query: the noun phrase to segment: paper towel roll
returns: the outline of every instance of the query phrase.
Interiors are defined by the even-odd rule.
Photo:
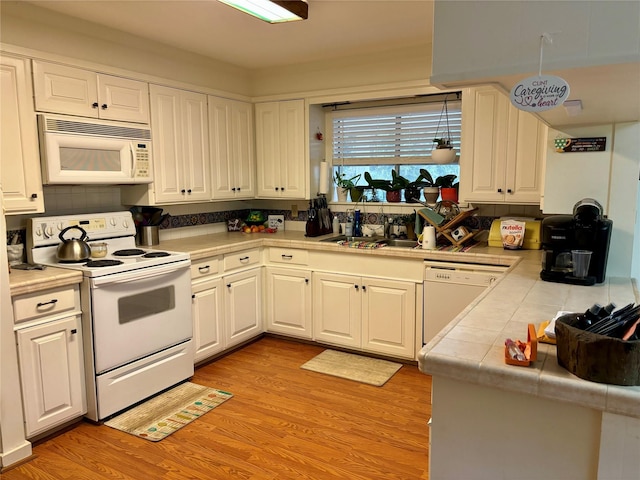
[[[319,183],[318,194],[327,194],[328,192],[329,183],[328,166],[327,162],[324,161],[320,163]]]

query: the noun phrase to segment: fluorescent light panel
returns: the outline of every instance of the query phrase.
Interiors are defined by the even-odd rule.
[[[284,1],[256,0],[218,0],[221,2],[270,23],[279,23],[307,19],[308,7],[307,2],[302,0]]]

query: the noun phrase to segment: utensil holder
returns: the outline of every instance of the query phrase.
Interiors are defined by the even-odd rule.
[[[137,226],[136,243],[139,246],[154,246],[159,244],[159,232],[157,226]]]

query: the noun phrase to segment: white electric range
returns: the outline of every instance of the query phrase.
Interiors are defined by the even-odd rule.
[[[27,254],[29,262],[82,271],[83,277],[81,288],[83,341],[88,418],[95,421],[101,421],[161,391],[193,376],[193,358],[190,271],[190,259],[187,253],[139,249],[135,244],[135,225],[130,211],[113,212],[30,218],[27,224]],[[56,255],[62,239],[58,235],[68,226],[78,226],[86,232],[88,244],[100,242],[108,244],[106,256],[73,263],[59,262]],[[63,238],[70,238],[71,229]]]

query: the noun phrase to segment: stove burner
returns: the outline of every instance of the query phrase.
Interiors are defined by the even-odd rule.
[[[58,263],[63,264],[79,264],[87,262],[87,259],[80,259],[78,260],[58,260]]]
[[[86,263],[85,266],[90,268],[95,267],[103,267],[114,266],[122,264],[123,262],[119,260],[94,260]]]
[[[161,251],[156,251],[158,252],[149,252],[143,255],[143,258],[154,258],[170,256],[170,253]]]
[[[124,250],[119,250],[114,252],[112,255],[115,256],[132,256],[141,255],[145,254],[145,251],[140,249],[122,249]]]

